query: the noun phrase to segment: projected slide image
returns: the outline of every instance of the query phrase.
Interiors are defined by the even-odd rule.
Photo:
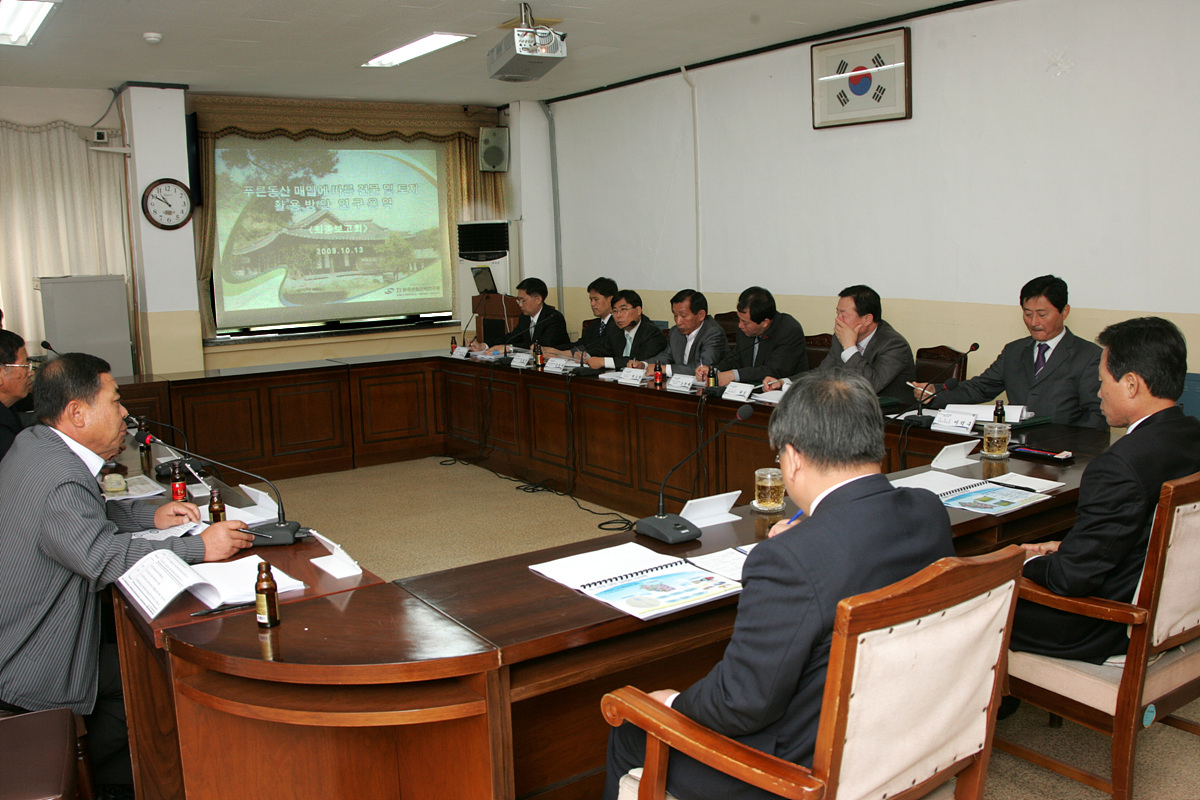
[[[450,277],[443,193],[438,182],[440,151],[430,146],[400,145],[392,149],[368,149],[365,143],[277,140],[259,142],[229,137],[218,142],[216,153],[217,256],[213,272],[218,327],[267,325],[393,315],[450,309]]]

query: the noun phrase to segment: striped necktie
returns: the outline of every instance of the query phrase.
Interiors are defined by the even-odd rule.
[[[1035,378],[1043,370],[1046,364],[1046,354],[1049,348],[1049,344],[1045,342],[1040,342],[1038,345],[1038,351],[1035,360]]]

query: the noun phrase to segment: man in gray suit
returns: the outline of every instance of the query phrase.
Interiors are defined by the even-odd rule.
[[[176,501],[159,506],[103,500],[96,475],[107,459],[116,456],[126,433],[125,412],[107,362],[93,356],[70,352],[42,368],[34,384],[35,409],[40,423],[20,433],[0,466],[0,709],[32,711],[66,706],[86,717],[95,780],[101,784],[131,784],[132,779],[116,645],[101,644],[101,591],[154,549],[170,549],[189,562],[222,560],[251,545],[254,537],[238,531],[244,524],[235,520],[211,525],[199,536],[153,541],[134,537],[132,532],[166,528],[200,518],[197,506]]]
[[[910,395],[906,383],[915,379],[915,365],[912,351],[907,341],[888,323],[882,319],[881,300],[877,292],[865,285],[853,285],[841,291],[837,305],[833,339],[829,353],[819,366],[818,371],[838,366],[843,366],[862,375],[869,381],[877,394],[904,400]],[[767,390],[781,388],[783,381],[769,376],[764,383]]]
[[[992,365],[981,374],[952,388],[942,384],[913,383],[916,399],[935,393],[927,404],[927,408],[938,409],[952,403],[978,404],[992,401],[1002,392],[1006,393],[1009,403],[1023,405],[1036,414],[1049,417],[1055,423],[1107,428],[1098,397],[1101,347],[1077,337],[1064,325],[1070,312],[1067,283],[1057,276],[1045,275],[1031,280],[1022,287],[1020,297],[1023,319],[1030,335],[1007,344]]]
[[[729,348],[727,337],[719,323],[708,315],[707,299],[703,293],[692,289],[684,289],[676,293],[671,299],[673,317],[676,324],[669,332],[668,348],[647,361],[647,374],[653,373],[655,362],[663,364],[667,375],[673,375],[676,370],[681,374],[693,374],[700,365],[714,365],[728,354]]]

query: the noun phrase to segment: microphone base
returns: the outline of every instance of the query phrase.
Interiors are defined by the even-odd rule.
[[[919,428],[926,429],[931,428],[935,418],[932,416],[922,414],[922,415],[905,418],[901,422],[911,428]]]
[[[247,526],[247,530],[255,534],[254,547],[288,545],[293,544],[296,540],[296,534],[300,526],[298,522],[288,521],[270,521]]]
[[[699,538],[702,533],[700,529],[684,518],[676,514],[667,514],[662,516],[652,516],[640,519],[636,522],[636,532],[669,544],[675,544],[692,540]]]

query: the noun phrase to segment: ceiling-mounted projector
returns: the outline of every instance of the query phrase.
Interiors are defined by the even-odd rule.
[[[487,60],[489,78],[511,82],[526,82],[538,79],[566,57],[565,34],[546,27],[531,28],[516,28],[489,51]]]

